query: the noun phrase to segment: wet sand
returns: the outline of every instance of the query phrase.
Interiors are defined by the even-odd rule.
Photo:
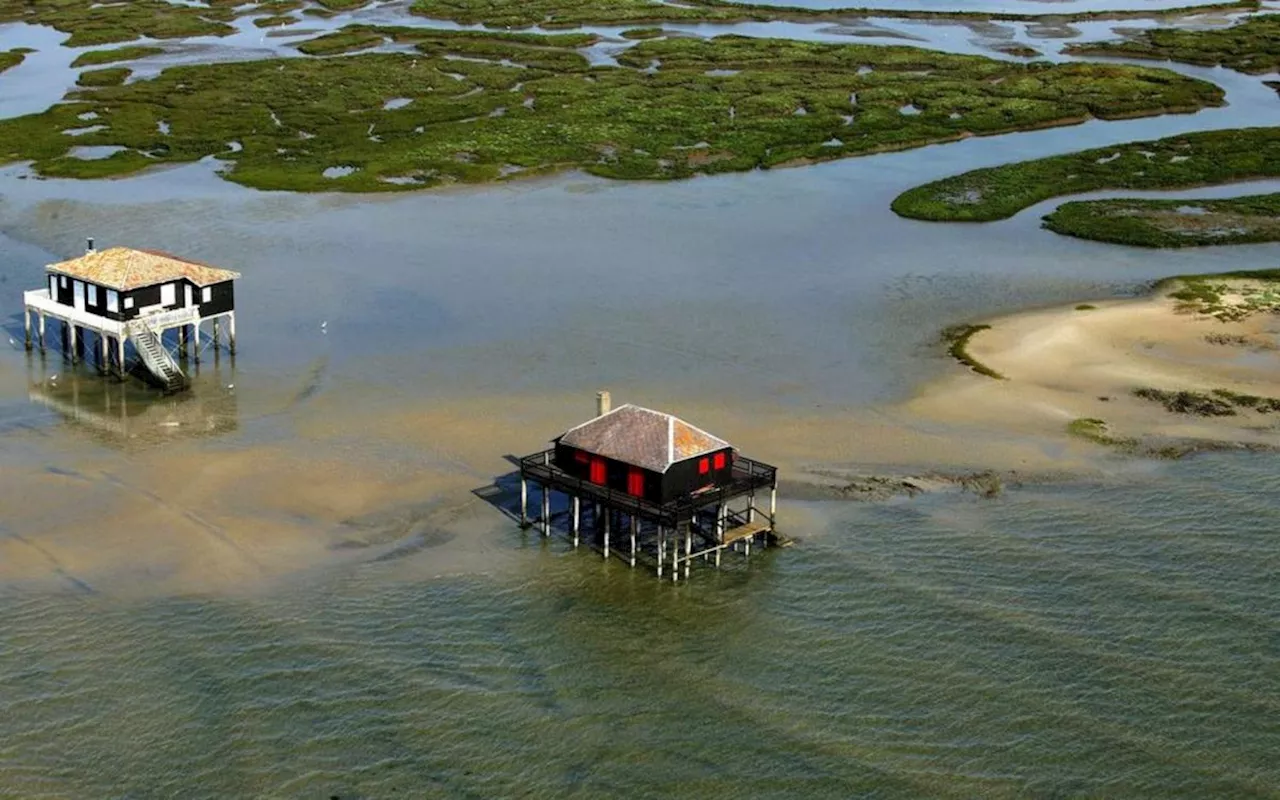
[[[1182,308],[1166,289],[1141,299],[1104,301],[1039,310],[990,320],[990,329],[976,333],[966,348],[973,358],[1006,377],[998,381],[972,373],[954,375],[930,386],[905,405],[908,410],[930,418],[979,429],[1061,437],[1074,419],[1105,420],[1109,435],[1121,438],[1188,440],[1268,446],[1280,446],[1275,417],[1241,410],[1235,416],[1207,417],[1168,412],[1159,404],[1133,396],[1139,388],[1206,393],[1222,390],[1263,397],[1280,397],[1280,356],[1274,348],[1280,320],[1268,311],[1230,322]]]
[[[518,539],[511,516],[517,497],[509,457],[534,452],[589,413],[592,397],[522,395],[517,402],[498,397],[369,403],[367,385],[338,386],[291,416],[288,438],[239,444],[193,438],[169,421],[149,421],[158,438],[116,441],[87,455],[84,443],[65,442],[45,457],[43,470],[26,463],[0,469],[7,496],[24,500],[7,510],[5,525],[15,533],[0,539],[0,583],[37,582],[87,592],[189,594],[258,591],[320,567],[398,557],[429,549],[432,555],[409,566],[416,578],[491,572],[520,566],[505,557]],[[766,455],[783,470],[790,484],[831,485],[837,475],[999,468],[1030,473],[1064,470],[1070,463],[1036,437],[975,435],[961,426],[931,421],[896,407],[805,413],[765,406],[713,404],[697,400],[663,404],[658,397],[619,395],[618,400],[661,405],[726,436],[747,454]],[[14,439],[43,438],[37,431],[17,431]],[[79,428],[94,443],[102,442],[102,433]],[[188,416],[181,424],[198,433],[199,421]],[[1075,465],[1087,471],[1087,456]]]

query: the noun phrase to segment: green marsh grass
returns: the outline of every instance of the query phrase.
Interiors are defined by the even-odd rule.
[[[991,329],[990,325],[983,324],[973,325],[966,324],[949,327],[942,332],[942,342],[947,345],[948,353],[956,360],[978,374],[997,380],[1004,380],[1005,376],[973,357],[968,350],[968,345],[973,336],[980,332]]]
[[[1165,60],[1208,66],[1223,66],[1250,74],[1265,74],[1280,69],[1280,15],[1258,15],[1226,28],[1196,29],[1161,28],[1136,32],[1127,40],[1070,45],[1064,51],[1072,55],[1103,56]]]
[[[1195,246],[1255,243],[1280,241],[1280,193],[1214,200],[1158,200],[1138,199],[1066,202],[1044,218],[1044,227],[1055,232],[1085,239],[1145,247],[1177,248]]]
[[[1134,142],[971,171],[911,189],[894,199],[892,209],[901,216],[917,219],[943,221],[988,221],[1007,218],[1026,208],[1057,196],[1108,189],[1169,190],[1280,176],[1280,127],[1223,130],[1181,135],[1157,140]]]
[[[151,46],[126,46],[109,49],[87,51],[78,55],[71,65],[74,68],[78,68],[139,59],[163,53],[163,48]]]
[[[595,40],[580,33],[555,37],[359,27],[337,32],[300,45],[311,52],[339,53],[389,40],[412,44],[419,54],[360,54],[331,58],[295,58],[173,67],[152,79],[80,92],[43,113],[0,121],[0,161],[30,160],[43,173],[73,145],[118,145],[149,156],[135,165],[192,161],[211,154],[229,162],[226,178],[254,187],[293,190],[392,191],[459,182],[486,182],[574,167],[612,179],[668,179],[820,161],[1072,122],[1106,113],[1151,114],[1220,102],[1218,87],[1158,69],[1115,65],[1018,63],[897,46],[833,45],[727,36],[711,40],[677,38],[642,41],[618,57],[621,67],[592,67],[574,48]],[[93,110],[105,128],[70,141],[61,131],[81,126],[75,115]],[[101,163],[58,164],[59,173],[97,175]],[[359,168],[345,177],[325,178],[322,172],[339,163]],[[82,80],[105,83],[108,75],[83,74]],[[243,151],[228,152],[229,141],[241,142]],[[168,136],[156,130],[161,120],[169,124]],[[392,99],[410,100],[401,107],[387,107]],[[901,113],[910,104],[920,113]]]

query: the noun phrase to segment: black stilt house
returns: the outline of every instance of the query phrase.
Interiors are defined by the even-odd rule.
[[[180,258],[160,251],[116,247],[104,250],[91,250],[78,258],[47,265],[49,298],[56,303],[113,321],[126,322],[144,314],[185,308],[197,310],[202,319],[234,313],[234,281],[240,277],[239,273]]]
[[[734,450],[730,444],[672,415],[633,405],[626,404],[571,429],[555,440],[555,466],[569,475],[602,487],[606,487],[659,505],[731,483],[733,479]]]

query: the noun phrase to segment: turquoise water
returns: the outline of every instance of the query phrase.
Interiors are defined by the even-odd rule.
[[[791,506],[791,515],[819,521],[799,545],[675,587],[589,553],[512,531],[506,542],[527,563],[517,575],[415,582],[396,580],[394,562],[373,562],[318,572],[253,596],[120,601],[85,591],[0,594],[0,794],[16,797],[195,796],[338,797],[1275,797],[1280,783],[1280,587],[1280,458],[1219,454],[1162,466],[1122,481],[1017,489],[991,501],[959,495],[876,506],[819,503]]]

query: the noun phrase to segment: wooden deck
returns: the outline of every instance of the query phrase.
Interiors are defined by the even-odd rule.
[[[580,544],[583,516],[591,512],[592,531],[588,532],[589,543],[599,542],[604,558],[616,555],[635,567],[640,557],[653,564],[660,579],[666,570],[673,581],[689,578],[694,560],[712,561],[719,568],[723,553],[738,551],[749,558],[752,543],[759,536],[766,547],[778,540],[776,532],[776,468],[737,454],[729,482],[658,504],[568,474],[555,465],[553,449],[520,458],[520,519],[522,528],[538,524],[544,536],[550,536],[553,513],[550,498],[552,492],[560,492],[569,499],[568,519],[574,547]],[[535,522],[528,514],[528,484],[541,488],[541,513]],[[762,508],[756,505],[756,492],[767,492],[768,505]],[[731,508],[733,501],[745,502],[745,508]]]
[[[771,531],[772,525],[768,520],[758,519],[729,529],[724,532],[722,543],[726,545],[745,539],[751,538],[761,533]]]

